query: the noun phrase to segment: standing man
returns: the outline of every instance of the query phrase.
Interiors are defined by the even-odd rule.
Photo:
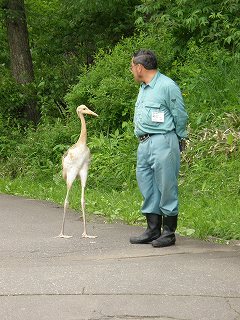
[[[152,243],[153,247],[164,247],[174,245],[176,240],[175,235],[175,231],[177,227],[178,209],[178,177],[180,165],[180,147],[187,136],[186,125],[188,117],[184,105],[183,99],[179,88],[173,80],[162,74],[157,69],[157,59],[153,52],[146,50],[140,50],[134,54],[131,63],[131,70],[136,81],[140,83],[140,88],[135,107],[134,121],[135,129],[135,134],[139,140],[139,145],[137,153],[137,165],[136,172],[138,185],[144,199],[142,207],[142,213],[146,216],[147,224],[147,228],[143,234],[129,238],[132,244]]]

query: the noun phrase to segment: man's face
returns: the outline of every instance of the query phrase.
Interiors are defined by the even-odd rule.
[[[136,64],[132,61],[134,60],[132,58],[130,69],[133,74],[135,81],[139,82],[140,84],[142,81],[142,65],[140,64]]]

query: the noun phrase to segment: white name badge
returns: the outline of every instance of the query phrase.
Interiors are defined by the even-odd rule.
[[[163,123],[164,121],[164,112],[152,112],[152,121],[154,122]]]

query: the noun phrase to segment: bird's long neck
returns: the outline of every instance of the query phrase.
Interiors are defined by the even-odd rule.
[[[83,114],[80,113],[81,127],[81,131],[80,136],[77,142],[77,144],[86,144],[87,139],[87,135],[86,122],[84,117]]]

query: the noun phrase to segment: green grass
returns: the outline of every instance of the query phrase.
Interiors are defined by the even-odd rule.
[[[100,189],[94,189],[86,188],[85,196],[86,200],[86,210],[88,214],[102,215],[110,222],[116,220],[120,220],[130,224],[144,220],[139,212],[139,209],[142,201],[141,196],[138,190],[129,190],[117,191],[113,190],[109,191],[105,191]],[[64,200],[66,193],[66,187],[64,181],[54,181],[53,179],[37,181],[36,179],[31,179],[22,177],[12,180],[7,178],[3,179],[0,179],[0,192],[10,194],[44,200],[52,201],[63,206]],[[70,207],[75,210],[77,215],[81,208],[80,199],[81,193],[80,182],[76,180],[74,183],[69,196]]]
[[[213,238],[223,241],[231,239],[240,239],[240,200],[233,194],[228,193],[226,197],[223,189],[213,190],[205,184],[205,187],[200,190],[196,185],[192,188],[193,184],[184,183],[181,179],[180,189],[179,187],[180,199],[180,210],[178,230],[180,234],[202,239],[208,239]],[[94,189],[89,186],[86,190],[86,207],[88,214],[103,215],[109,222],[120,221],[129,224],[144,224],[144,219],[140,212],[142,198],[137,188],[127,189],[121,191],[98,189]],[[0,192],[50,201],[63,205],[66,189],[64,181],[58,178],[42,180],[31,179],[26,177],[13,179],[0,179]],[[75,210],[77,215],[80,211],[80,191],[79,182],[75,180],[70,196],[70,207]]]
[[[220,189],[219,192],[213,194],[206,191],[197,194],[193,192],[191,197],[189,192],[186,191],[181,193],[180,200],[181,205],[180,224],[180,230],[182,234],[192,235],[196,237],[206,239],[210,237],[214,237],[218,239],[222,239],[226,240],[231,239],[240,239],[240,227],[239,223],[240,219],[240,200],[233,196],[224,197]]]

